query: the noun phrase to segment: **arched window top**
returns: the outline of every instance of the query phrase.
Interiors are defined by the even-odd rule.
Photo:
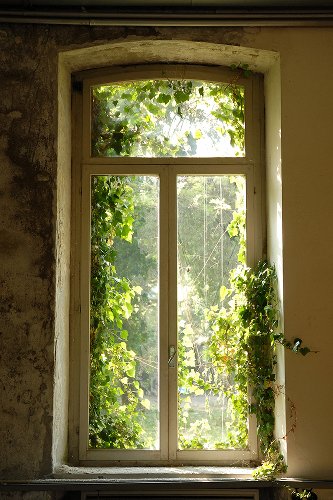
[[[84,74],[86,146],[86,156],[95,158],[120,157],[230,157],[245,157],[247,150],[248,123],[246,118],[247,110],[251,105],[251,78],[246,78],[246,71],[240,67],[232,68],[173,65],[155,66],[148,65],[125,68],[115,68]]]

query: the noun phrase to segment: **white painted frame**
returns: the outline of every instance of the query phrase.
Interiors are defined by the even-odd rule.
[[[169,395],[173,393],[177,394],[175,372],[167,366],[168,345],[177,344],[176,306],[176,271],[177,266],[176,251],[176,175],[204,175],[242,174],[246,176],[247,208],[247,261],[251,265],[262,256],[262,243],[264,234],[262,192],[263,181],[262,157],[262,112],[260,104],[261,80],[256,77],[237,79],[237,84],[245,86],[245,157],[209,158],[92,158],[90,154],[90,89],[92,85],[122,81],[160,78],[189,79],[223,82],[230,82],[235,74],[226,68],[182,66],[155,66],[115,68],[77,74],[76,79],[83,81],[83,98],[77,95],[76,118],[74,122],[74,134],[79,135],[73,164],[74,220],[73,251],[74,255],[75,277],[73,281],[73,322],[74,328],[72,340],[79,358],[74,383],[77,387],[75,404],[78,408],[77,430],[79,434],[79,460],[82,465],[113,465],[120,462],[126,464],[212,464],[248,463],[258,458],[255,417],[249,418],[249,450],[214,450],[207,451],[177,450],[176,442],[177,436],[176,428],[177,410],[176,398]],[[102,175],[150,174],[159,176],[161,184],[160,215],[160,264],[160,304],[164,304],[160,311],[160,323],[163,327],[160,344],[161,381],[160,412],[161,417],[160,428],[161,443],[160,450],[130,450],[88,449],[89,340],[90,216],[90,177],[97,174]]]

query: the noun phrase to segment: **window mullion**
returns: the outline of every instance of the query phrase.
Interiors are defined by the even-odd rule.
[[[169,268],[169,347],[172,346],[177,349],[177,198],[176,175],[175,169],[169,166],[168,174],[169,182],[168,192],[169,204],[169,254],[168,258]],[[177,451],[177,350],[173,361],[169,363],[168,371],[169,373],[169,460],[175,460]]]
[[[163,167],[160,172],[160,196],[159,223],[160,227],[159,232],[159,286],[160,290],[159,295],[159,319],[160,351],[160,358],[159,362],[160,368],[160,390],[159,394],[160,400],[159,404],[160,414],[160,444],[161,460],[168,460],[168,428],[169,400],[168,395],[169,391],[168,370],[168,347],[169,343],[168,338],[169,312],[168,301],[169,303],[168,291],[169,271],[168,267],[169,225],[169,210],[168,187],[168,176],[167,167]]]

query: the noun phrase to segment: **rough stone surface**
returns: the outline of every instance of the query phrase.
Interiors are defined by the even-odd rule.
[[[0,469],[2,477],[29,477],[50,472],[51,464],[50,447],[51,437],[50,428],[52,416],[53,338],[54,312],[54,231],[53,204],[56,181],[56,105],[55,54],[48,50],[48,29],[20,28],[10,27],[0,31],[2,39],[0,56],[2,69],[1,82],[0,123],[0,172],[1,180],[0,207],[1,221],[0,232],[1,286],[0,313],[0,380],[1,402],[0,425],[1,457]],[[26,459],[20,464],[22,455]]]

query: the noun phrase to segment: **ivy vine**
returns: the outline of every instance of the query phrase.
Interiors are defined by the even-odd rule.
[[[119,448],[142,447],[142,427],[138,420],[138,408],[143,401],[143,395],[139,382],[135,379],[136,358],[135,353],[127,346],[128,333],[123,323],[132,313],[133,307],[132,303],[136,290],[125,277],[119,277],[115,264],[116,254],[113,241],[117,238],[130,242],[132,238],[133,210],[133,200],[132,191],[122,177],[110,176],[94,176],[92,180],[91,223],[91,287],[90,324],[90,387],[89,422],[89,442],[92,447],[112,447]]]
[[[224,304],[228,298],[228,305],[221,307],[219,311],[210,310],[209,317],[214,332],[212,349],[220,354],[215,356],[215,362],[221,370],[225,370],[233,376],[237,390],[233,397],[233,403],[238,411],[247,412],[246,402],[248,387],[251,392],[249,412],[256,415],[260,451],[263,458],[262,464],[255,470],[253,475],[257,479],[273,479],[278,475],[286,472],[287,468],[280,448],[279,441],[274,437],[275,421],[275,399],[280,389],[276,386],[276,374],[275,367],[277,362],[276,351],[277,344],[281,344],[286,348],[304,356],[310,352],[310,348],[302,346],[302,340],[297,338],[292,342],[286,339],[283,333],[279,331],[279,307],[277,295],[277,277],[275,267],[263,259],[252,269],[245,266],[240,266],[232,272],[230,289],[224,289],[222,296]]]
[[[313,489],[307,490],[309,489],[304,489],[300,491],[299,490],[297,487],[295,490],[291,491],[291,499],[294,500],[300,499],[317,500],[318,497],[317,497],[316,493],[311,490]]]

